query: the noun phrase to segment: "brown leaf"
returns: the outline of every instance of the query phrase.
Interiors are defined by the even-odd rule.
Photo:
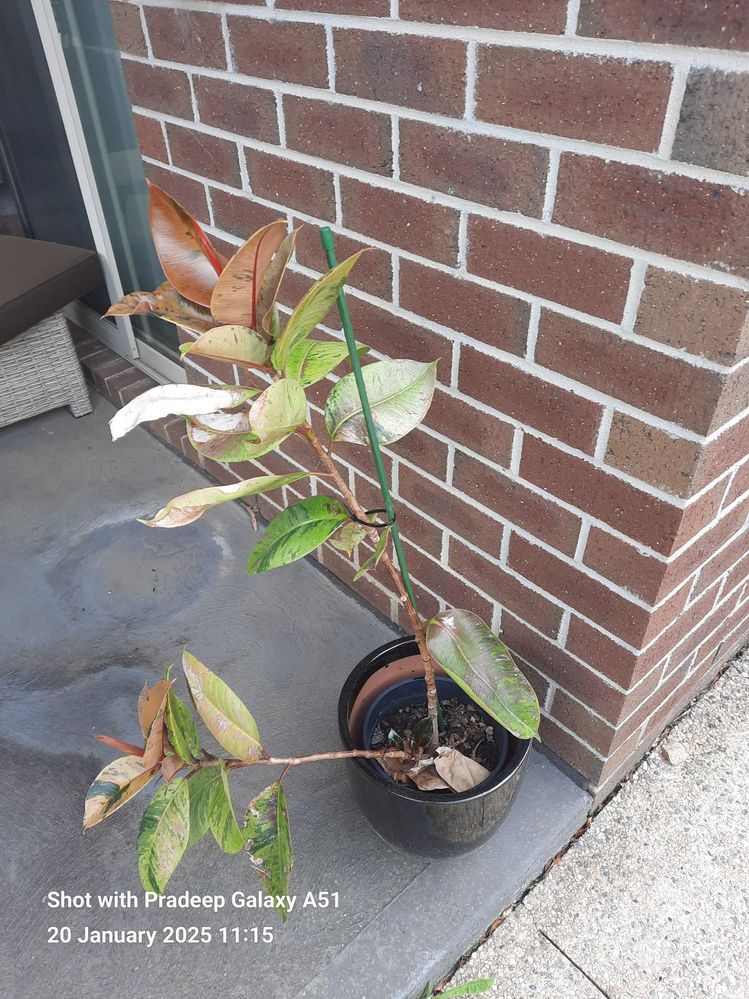
[[[130,293],[111,306],[104,315],[113,316],[140,314],[153,314],[164,320],[202,334],[213,328],[215,324],[209,311],[181,296],[169,282],[165,282],[152,292],[138,291]]]
[[[167,685],[161,701],[158,706],[150,728],[143,757],[144,768],[154,767],[164,756],[164,719],[168,698],[169,688],[173,685],[173,681],[160,681]]]
[[[284,238],[268,266],[260,284],[256,308],[256,317],[260,324],[260,332],[270,335],[272,309],[275,302],[284,273],[294,250],[298,230],[291,230]]]
[[[156,185],[149,183],[150,205],[150,222],[155,248],[165,275],[180,295],[192,302],[206,306],[210,305],[212,293],[222,269],[220,258],[196,220],[172,197]]]
[[[148,737],[150,730],[159,708],[170,686],[169,681],[161,680],[156,683],[153,688],[149,688],[146,682],[138,698],[138,717],[140,726],[144,739]]]
[[[450,790],[450,786],[440,777],[434,765],[429,763],[425,766],[411,768],[407,775],[418,788],[423,791]]]
[[[217,323],[227,325],[238,324],[259,332],[257,322],[257,303],[262,280],[274,255],[284,240],[286,225],[285,220],[279,220],[258,230],[241,246],[227,264],[216,283],[210,301],[211,311]]]
[[[492,773],[480,764],[451,747],[438,747],[435,763],[436,771],[449,785],[453,790],[459,793],[470,789],[480,784]]]
[[[140,747],[118,739],[116,738],[100,734],[98,734],[94,737],[99,741],[114,748],[121,750],[130,755],[142,757],[144,752],[144,747]]]

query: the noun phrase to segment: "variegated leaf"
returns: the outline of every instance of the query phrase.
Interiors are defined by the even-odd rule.
[[[190,492],[174,498],[151,519],[143,519],[139,522],[150,527],[175,528],[194,522],[208,509],[230,501],[279,489],[311,474],[306,471],[279,476],[269,475],[255,477],[225,486],[208,487]]]
[[[362,373],[379,442],[386,445],[399,440],[421,423],[430,406],[436,383],[436,362],[426,363],[409,360],[387,360],[364,366]],[[364,415],[354,374],[350,373],[339,380],[330,392],[325,409],[326,426],[331,440],[365,445],[369,443]]]
[[[113,441],[119,439],[140,423],[159,419],[171,415],[197,416],[213,414],[220,410],[231,409],[240,405],[253,395],[255,391],[236,386],[217,388],[186,384],[159,385],[139,395],[117,412],[109,424]]]
[[[329,542],[333,547],[350,555],[353,551],[367,536],[367,531],[362,525],[354,521],[348,521],[341,529],[336,536],[330,538]]]
[[[310,339],[306,339],[299,342],[290,352],[285,371],[287,377],[298,379],[303,386],[307,387],[321,380],[348,358],[348,349],[346,344],[333,341],[327,342]],[[362,345],[356,345],[360,358],[367,354],[368,348]]]
[[[215,766],[201,768],[190,774],[186,779],[189,795],[189,832],[188,847],[193,845],[201,839],[209,829],[209,815],[212,798],[216,784],[220,779],[219,768]]]
[[[245,817],[246,848],[253,868],[262,880],[265,893],[276,898],[276,908],[284,922],[289,915],[281,899],[288,895],[290,875],[294,861],[286,802],[283,784],[279,781],[268,787],[251,801]]]
[[[190,710],[179,697],[170,691],[167,697],[165,720],[169,741],[177,756],[185,763],[189,763],[200,754],[200,740],[193,716]]]
[[[258,294],[256,313],[261,330],[267,334],[273,336],[273,313],[275,302],[285,270],[294,251],[297,234],[298,230],[291,230],[284,238],[263,275]]]
[[[223,759],[217,768],[220,774],[219,779],[215,784],[209,810],[209,826],[216,842],[225,853],[237,853],[245,846],[246,838],[245,832],[238,825],[232,805],[226,768]]]
[[[286,221],[279,220],[258,230],[240,247],[226,265],[216,283],[210,302],[211,312],[220,324],[237,324],[258,330],[257,302],[263,277],[274,255],[282,243],[286,232]]]
[[[257,333],[248,327],[236,325],[225,325],[214,327],[193,341],[181,344],[179,349],[183,356],[194,356],[207,357],[217,361],[249,368],[264,368],[268,349],[267,342]]]
[[[161,761],[164,756],[164,730],[165,714],[168,702],[169,690],[174,681],[167,681],[161,702],[158,706],[149,730],[143,757],[143,762],[146,767],[154,766]]]
[[[86,796],[83,825],[84,829],[90,828],[115,811],[137,794],[155,775],[156,769],[144,767],[142,758],[137,756],[126,756],[114,760],[101,771],[90,787]]]
[[[339,500],[323,495],[306,498],[286,508],[271,521],[262,537],[249,556],[246,570],[251,574],[256,574],[286,565],[309,554],[330,537],[350,516]]]
[[[183,669],[197,711],[211,733],[221,746],[238,759],[245,760],[258,759],[263,753],[256,724],[249,710],[227,684],[186,650],[183,656]]]
[[[465,610],[452,608],[437,615],[427,625],[427,645],[433,660],[487,713],[518,738],[529,739],[537,735],[540,719],[540,712],[537,698],[533,689],[514,662],[508,648],[475,613]]]
[[[169,683],[166,679],[156,682],[153,688],[149,688],[146,682],[138,698],[138,715],[139,723],[143,737],[147,738],[157,712],[169,687]]]
[[[387,528],[381,531],[377,544],[371,556],[362,564],[360,568],[353,576],[353,581],[356,581],[375,568],[379,563],[385,553],[391,530]]]
[[[152,314],[168,322],[185,328],[202,335],[216,325],[210,311],[181,296],[169,282],[165,282],[152,291],[135,291],[126,295],[111,306],[104,315],[109,316],[119,316],[139,314]]]
[[[177,778],[170,783],[162,785],[149,804],[143,815],[137,840],[137,851],[140,877],[145,890],[162,894],[181,859],[189,841],[189,815],[190,811],[189,794],[185,778]]]

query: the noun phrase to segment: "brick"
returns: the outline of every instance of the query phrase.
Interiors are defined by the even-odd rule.
[[[607,676],[619,685],[626,688],[631,685],[639,655],[616,642],[606,634],[576,615],[572,613],[565,645],[568,651],[587,662],[598,672]]]
[[[727,507],[740,497],[746,494],[749,489],[749,461],[747,461],[735,471],[734,476],[725,498],[725,504]]]
[[[256,203],[246,196],[233,195],[219,189],[211,189],[211,199],[216,227],[241,238],[245,240],[253,233],[263,226],[278,219],[283,213],[277,210]]]
[[[672,550],[679,531],[683,511],[638,489],[579,458],[573,456],[526,435],[523,446],[520,469],[521,477],[611,526],[621,533],[666,555]]]
[[[334,29],[333,35],[336,61],[336,88],[339,92],[374,100],[452,116],[462,116],[465,100],[465,78],[466,44],[458,41],[414,35],[394,35],[389,33],[349,29]]]
[[[645,3],[641,0],[582,0],[578,21],[577,34],[597,37],[627,39],[636,41],[707,47],[749,49],[749,12],[742,0],[720,0],[716,3],[686,3],[682,0],[661,0],[656,4]]]
[[[443,442],[422,432],[418,429],[413,431],[399,441],[389,446],[389,450],[402,457],[420,469],[438,479],[445,480],[447,467],[447,445]]]
[[[502,637],[513,653],[530,662],[553,681],[577,698],[590,706],[605,719],[614,723],[618,720],[626,695],[610,685],[595,673],[556,645],[533,630],[515,616],[505,611],[502,615]]]
[[[457,539],[450,538],[448,558],[449,566],[505,608],[551,638],[557,636],[562,616],[561,608],[525,585],[512,575]]]
[[[455,488],[477,500],[514,525],[535,535],[560,551],[570,555],[574,553],[580,528],[580,520],[575,515],[533,492],[511,475],[492,468],[460,452],[456,452],[453,482]]]
[[[286,145],[304,153],[390,177],[393,163],[391,121],[389,115],[298,97],[284,95],[283,106],[286,125]]]
[[[693,483],[693,491],[698,490],[741,460],[745,457],[749,438],[749,413],[727,429],[718,437],[705,447]],[[727,499],[726,506],[731,501]]]
[[[579,569],[561,561],[543,549],[513,533],[511,540],[508,566],[522,576],[620,638],[637,648],[650,620],[649,612],[614,592],[596,580],[581,573]]]
[[[513,0],[474,0],[469,4],[456,3],[452,0],[400,0],[399,17],[404,20],[482,27],[498,30],[564,33],[566,11],[564,3],[545,0],[530,0],[521,4]]]
[[[347,285],[361,289],[380,299],[390,300],[392,296],[392,258],[389,253],[348,236],[335,233],[334,237],[337,256],[340,261],[366,247],[367,251],[357,262],[347,281]],[[296,228],[301,226],[296,243],[296,259],[301,265],[323,273],[329,268],[321,245],[319,228],[309,223],[304,223],[300,221],[295,223]]]
[[[388,17],[390,12],[390,0],[276,0],[275,6],[277,8],[340,14],[348,14],[375,17],[379,16]]]
[[[442,528],[428,520],[424,516],[401,503],[397,503],[396,510],[399,528],[402,537],[410,540],[420,548],[438,559],[441,557],[443,532]],[[405,498],[410,502],[409,497]]]
[[[313,282],[312,278],[287,269],[284,275],[277,301],[281,305],[293,310],[310,288]],[[333,304],[321,323],[335,330],[340,329],[340,322],[335,304]],[[318,330],[318,336],[325,338],[323,333]],[[318,390],[323,389],[321,384]],[[313,387],[312,392],[316,391]]]
[[[506,362],[465,346],[461,350],[458,380],[459,390],[515,419],[581,450],[593,454],[602,412],[600,406],[569,391],[546,382],[540,370],[538,375],[523,371]]]
[[[315,87],[328,88],[325,29],[320,25],[279,21],[264,21],[253,18],[231,17],[227,19],[233,61],[237,72],[250,76]]]
[[[725,382],[721,374],[657,352],[607,331],[543,310],[541,317],[535,354],[538,363],[661,418],[678,424],[701,434],[708,434],[713,428],[715,413]]]
[[[564,730],[553,720],[547,716],[542,716],[539,735],[544,745],[568,762],[592,783],[599,778],[605,762],[572,734]]]
[[[348,302],[352,320],[357,339],[383,355],[393,358],[406,358],[424,361],[438,361],[438,378],[444,382],[449,379],[451,350],[451,344],[443,337],[394,314],[386,307],[381,307],[350,296]]]
[[[152,118],[137,114],[133,114],[133,121],[139,145],[143,156],[159,160],[166,163],[168,159],[166,145],[160,122]]]
[[[522,356],[525,352],[530,311],[528,303],[451,274],[404,259],[400,263],[399,299],[401,307],[439,324],[500,349]]]
[[[509,467],[511,456],[514,433],[514,427],[497,417],[474,408],[464,401],[450,396],[438,389],[435,393],[430,409],[425,419],[425,424],[440,433],[448,437],[460,446],[504,467]]]
[[[711,68],[699,68],[690,70],[684,95],[671,158],[745,176],[749,171],[749,74],[726,72]]]
[[[745,530],[717,554],[702,566],[694,592],[695,595],[703,592],[714,582],[724,574],[728,572],[744,559],[749,549],[749,533]],[[726,585],[726,592],[730,592],[731,587],[727,578]],[[739,566],[740,571],[744,570],[744,566]],[[731,580],[734,584],[740,580]]]
[[[140,57],[147,57],[147,46],[138,8],[128,3],[123,3],[110,0],[109,6],[118,46],[120,51]]]
[[[613,322],[621,320],[628,287],[631,264],[630,260],[587,246],[476,216],[469,217],[468,237],[468,271],[502,284]]]
[[[169,123],[167,127],[167,135],[174,165],[191,173],[203,176],[234,187],[241,187],[241,177],[237,147],[234,143],[200,131],[186,128]]]
[[[749,294],[740,290],[649,267],[634,329],[637,334],[704,357],[721,364],[731,365],[749,355]]]
[[[749,406],[749,365],[744,365],[735,369],[725,376],[725,388],[719,399],[711,426],[711,430],[717,429],[727,422],[745,411]]]
[[[456,210],[382,188],[377,188],[349,178],[341,178],[341,195],[344,226],[382,242],[449,265],[457,263],[459,214]]]
[[[676,174],[667,174],[633,165],[611,162],[566,153],[561,156],[553,221],[626,244],[745,276],[749,275],[749,199],[726,185],[705,182]]]
[[[161,187],[171,195],[191,214],[201,223],[208,224],[210,220],[205,186],[198,181],[173,172],[168,169],[151,164],[145,164],[146,175],[149,180]]]
[[[275,97],[271,91],[244,85],[226,80],[198,76],[193,79],[199,117],[203,124],[235,133],[242,137],[273,143],[279,141]]]
[[[574,732],[594,749],[603,754],[608,753],[616,731],[613,726],[592,713],[585,705],[571,697],[567,692],[561,689],[556,689],[551,708],[551,717]]]
[[[122,64],[128,93],[132,104],[191,120],[193,115],[189,84],[186,74],[178,70],[124,60]]]
[[[150,39],[155,58],[173,62],[179,62],[218,69],[227,69],[226,55],[220,16],[216,13],[152,7],[146,6],[144,10]]]
[[[417,121],[401,120],[400,125],[400,175],[402,180],[471,201],[485,204],[505,211],[516,211],[529,216],[540,217],[543,206],[549,153],[540,147],[507,141],[503,139],[460,132]]]
[[[661,591],[667,569],[666,563],[662,562],[646,552],[593,525],[590,529],[582,561],[596,572],[651,604],[655,604]]]
[[[667,64],[561,53],[523,48],[480,46],[478,51],[476,117],[505,126],[653,152],[658,149],[671,83],[671,69]]]
[[[681,497],[688,497],[694,490],[694,479],[702,453],[699,445],[686,439],[677,437],[627,414],[615,412],[610,431],[604,461],[608,464],[636,478]]]
[[[251,189],[255,196],[276,202],[281,206],[294,208],[317,216],[330,222],[335,218],[335,198],[332,173],[317,168],[251,149],[244,149]]]
[[[463,580],[448,571],[439,564],[406,543],[405,550],[410,572],[423,585],[445,601],[448,606],[463,608],[471,611],[484,620],[491,620],[493,605]]]
[[[461,499],[437,484],[423,477],[409,468],[401,466],[399,474],[399,495],[413,506],[424,511],[430,516],[466,540],[490,552],[499,552],[502,532],[502,525],[477,509],[472,504]]]

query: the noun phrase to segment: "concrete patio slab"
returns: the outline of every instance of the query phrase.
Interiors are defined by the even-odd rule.
[[[338,910],[296,909],[288,924],[248,909],[154,911],[143,909],[134,841],[145,799],[132,803],[84,836],[80,828],[86,786],[114,753],[93,739],[95,731],[138,741],[135,703],[139,689],[179,657],[184,645],[221,674],[251,706],[266,746],[275,754],[338,748],[334,704],[347,671],[368,651],[393,637],[395,630],[310,561],[250,578],[243,567],[254,536],[243,509],[228,504],[181,531],[154,531],[135,523],[135,517],[153,513],[170,497],[205,484],[205,478],[140,429],[113,446],[106,423],[114,409],[97,397],[94,416],[77,421],[63,410],[8,428],[0,434],[4,510],[0,528],[4,565],[0,583],[3,699],[0,709],[3,924],[0,928],[0,976],[6,994],[23,999],[49,992],[78,999],[215,997],[410,999],[428,978],[440,979],[584,821],[590,798],[544,756],[535,753],[510,816],[495,838],[474,854],[452,862],[430,863],[396,853],[378,838],[351,802],[343,766],[323,765],[289,776],[288,792],[296,858],[292,890],[339,892]],[[207,839],[187,854],[167,893],[251,894],[260,888],[242,856],[226,857]],[[210,944],[101,945],[75,942],[84,929],[157,929],[167,926],[212,926]],[[134,891],[141,901],[137,908],[52,911],[44,901],[54,889],[76,894]],[[221,943],[219,927],[273,928],[273,943]],[[267,774],[241,773],[235,796],[239,804],[267,782]],[[47,943],[50,926],[70,926],[71,943]]]
[[[744,653],[677,724],[661,747],[657,747],[580,838],[452,980],[454,985],[478,976],[495,977],[495,986],[486,999],[515,999],[536,995],[545,999],[602,999],[745,999],[749,994],[749,902],[745,859],[749,853],[749,780],[745,755],[749,732],[749,653]]]

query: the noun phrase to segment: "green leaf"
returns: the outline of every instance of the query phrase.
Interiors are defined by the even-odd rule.
[[[294,861],[285,796],[282,783],[278,781],[266,788],[250,802],[245,818],[245,828],[247,839],[246,848],[253,868],[262,880],[266,894],[276,897],[288,895],[289,879]],[[282,903],[275,905],[284,922],[289,915]]]
[[[245,705],[226,683],[188,652],[183,653],[183,670],[197,711],[211,733],[221,746],[238,759],[249,760],[260,758],[263,752],[256,724],[251,714]]]
[[[189,817],[190,813],[189,792],[185,778],[176,778],[171,783],[162,785],[152,799],[143,815],[137,840],[137,851],[140,877],[145,890],[162,894],[183,855],[189,841]]]
[[[381,531],[377,544],[373,553],[361,566],[357,572],[353,575],[353,581],[356,581],[377,566],[385,552],[391,530],[387,528]]]
[[[324,378],[349,356],[346,343],[330,342],[325,342],[309,339],[303,339],[290,351],[285,371],[288,377],[298,379],[305,388]],[[366,355],[368,347],[357,344],[357,351],[360,357]]]
[[[179,697],[170,691],[168,695],[165,719],[169,741],[178,757],[185,763],[191,763],[200,751],[200,740],[193,716],[189,709]]]
[[[209,815],[212,798],[216,784],[220,779],[219,768],[214,765],[196,770],[186,779],[189,795],[189,837],[187,846],[189,847],[200,841],[209,829]]]
[[[232,806],[227,773],[224,762],[222,759],[218,767],[219,777],[215,784],[209,810],[209,825],[212,833],[219,847],[226,853],[237,853],[245,846],[246,838],[245,832],[239,827]]]
[[[150,527],[175,528],[194,522],[209,508],[237,499],[281,488],[311,474],[307,472],[299,472],[280,476],[268,475],[253,477],[231,485],[208,487],[190,492],[174,498],[151,519],[142,519],[138,522]]]
[[[225,325],[215,327],[200,336],[194,341],[182,344],[178,347],[183,355],[206,357],[222,362],[253,368],[264,367],[268,348],[266,341],[257,333],[248,327],[237,325]]]
[[[362,525],[354,521],[348,521],[341,529],[337,536],[329,539],[329,542],[333,547],[350,555],[353,551],[367,536],[367,531]]]
[[[431,403],[436,383],[436,362],[426,363],[409,360],[387,360],[364,366],[362,373],[379,442],[386,445],[401,439],[422,421]],[[366,425],[354,375],[350,373],[339,380],[331,391],[326,404],[325,417],[327,429],[331,440],[367,445],[368,439]]]
[[[515,664],[506,646],[477,615],[463,609],[449,609],[437,615],[427,625],[427,646],[435,662],[482,708],[511,733],[522,739],[530,739],[537,733],[540,720],[538,701],[532,687]]]
[[[488,991],[494,986],[494,979],[476,979],[459,986],[453,987],[439,993],[436,999],[458,999],[458,997],[470,996],[482,994]]]
[[[349,513],[338,500],[322,495],[305,499],[290,506],[272,520],[261,539],[250,554],[247,565],[248,573],[255,574],[286,565],[299,559],[313,551],[333,534],[339,526],[349,519]]]
[[[99,773],[86,794],[83,827],[89,829],[122,806],[148,784],[155,775],[155,767],[145,768],[141,757],[131,755],[119,758],[110,763]]]
[[[365,250],[361,250],[329,271],[310,288],[294,310],[275,346],[271,360],[278,371],[283,371],[292,350],[298,343],[306,338],[322,321],[335,301],[354,265]]]

